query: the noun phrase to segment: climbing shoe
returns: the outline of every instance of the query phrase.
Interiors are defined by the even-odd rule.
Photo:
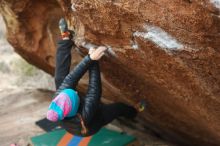
[[[136,105],[136,109],[140,112],[144,111],[146,107],[146,102],[143,100],[142,100]]]
[[[71,30],[68,29],[68,25],[65,19],[63,18],[61,18],[59,22],[59,27],[61,34],[62,39],[72,39],[75,34],[75,32]]]
[[[63,18],[61,18],[59,22],[59,28],[62,34],[63,33],[68,32],[68,26],[66,20]]]

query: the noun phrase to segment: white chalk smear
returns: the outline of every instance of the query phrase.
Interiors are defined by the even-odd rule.
[[[134,44],[133,43],[132,48],[135,50],[139,49],[138,44]]]
[[[73,9],[71,10],[75,12],[76,11],[75,4],[76,3],[72,3],[71,9]]]
[[[81,43],[81,46],[89,50],[89,49],[94,48],[95,48],[99,47],[91,43],[84,41]]]
[[[139,47],[136,41],[134,40],[132,40],[131,43],[131,47],[135,50],[139,49]]]
[[[141,37],[145,39],[147,39],[151,41],[156,44],[162,48],[168,49],[171,50],[176,50],[183,49],[184,46],[180,43],[173,37],[166,32],[162,29],[158,27],[150,25],[145,25],[144,28],[146,31],[147,32],[142,32],[136,31],[133,35],[137,37]]]
[[[106,47],[109,49],[107,50],[110,55],[116,57],[117,57],[116,53],[114,52],[111,46],[106,45]]]
[[[220,0],[210,0],[210,1],[215,7],[220,9]]]

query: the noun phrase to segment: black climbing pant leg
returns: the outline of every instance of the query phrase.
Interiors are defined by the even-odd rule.
[[[71,48],[73,47],[74,43],[72,40],[61,40],[57,42],[58,47],[56,53],[56,60],[55,75],[55,79],[56,89],[58,89],[62,83],[65,77],[69,74],[71,62]]]
[[[133,107],[123,103],[113,103],[111,104],[104,104],[101,106],[102,118],[103,120],[102,125],[105,125],[111,122],[115,119],[119,117],[124,117],[128,119],[134,119],[137,114],[137,110]]]
[[[94,117],[92,121],[89,125],[90,133],[93,134],[97,133],[102,127],[110,123],[114,120],[118,118],[119,117],[124,117],[128,119],[132,119],[136,117],[137,113],[137,110],[133,107],[123,103],[121,103],[117,102],[119,103],[106,104],[102,104],[101,103],[100,108]]]

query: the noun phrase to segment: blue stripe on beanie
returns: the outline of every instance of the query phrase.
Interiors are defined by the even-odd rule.
[[[67,94],[70,99],[72,103],[72,109],[68,115],[67,116],[67,117],[71,117],[76,115],[79,107],[80,101],[80,99],[76,91],[72,89],[65,89],[60,93],[63,93]]]

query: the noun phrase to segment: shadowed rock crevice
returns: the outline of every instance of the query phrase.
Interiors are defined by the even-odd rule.
[[[59,31],[57,25],[59,19],[63,13],[60,7],[56,1],[49,0],[31,1],[28,0],[24,1],[6,1],[2,0],[0,6],[1,12],[5,20],[8,33],[8,40],[14,47],[16,52],[22,55],[25,59],[34,64],[40,68],[51,74],[53,73],[54,63],[54,56],[56,41],[58,38]]]
[[[179,142],[186,145],[220,145],[220,113],[219,109],[220,105],[220,53],[219,49],[220,43],[220,38],[219,34],[220,30],[219,7],[215,0],[196,0],[192,1],[184,0],[152,0],[148,1],[136,0],[67,0],[51,1],[53,0],[40,0],[38,1],[26,0],[17,1],[13,0],[0,0],[0,10],[5,20],[8,31],[8,39],[18,53],[31,63],[52,74],[54,69],[54,58],[56,45],[55,43],[59,33],[57,23],[60,17],[64,15],[67,19],[71,29],[75,28],[77,34],[75,40],[78,46],[79,46],[85,41],[98,45],[107,45],[114,56],[105,57],[101,62],[102,69],[104,80],[103,86],[107,87],[111,86],[108,91],[103,92],[110,100],[127,102],[131,104],[137,103],[140,99],[144,99],[149,104],[148,109],[141,116],[148,127],[152,129],[168,139]],[[80,48],[82,53],[85,55],[87,50]]]

